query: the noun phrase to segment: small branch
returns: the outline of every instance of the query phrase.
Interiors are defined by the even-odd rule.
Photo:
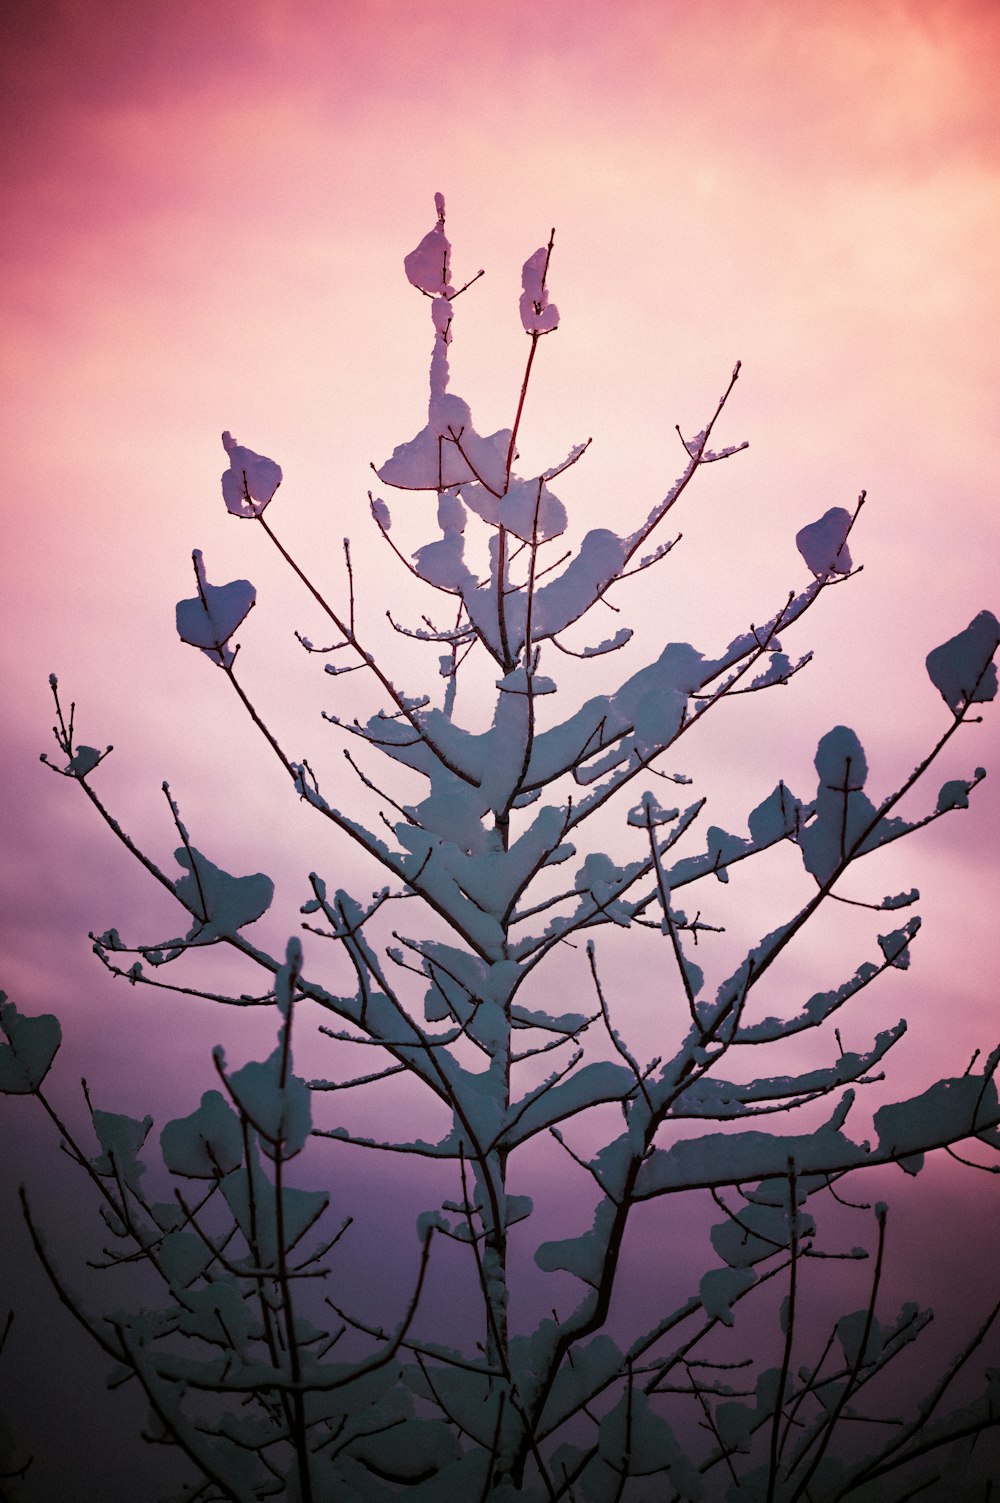
[[[765,1503],[773,1503],[778,1480],[779,1446],[781,1423],[790,1367],[793,1342],[797,1288],[798,1252],[798,1204],[795,1165],[793,1159],[789,1158],[788,1167],[790,1272],[784,1348],[771,1428],[767,1495]]]

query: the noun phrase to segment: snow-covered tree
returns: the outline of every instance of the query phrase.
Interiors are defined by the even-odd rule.
[[[60,1024],[3,1005],[0,1092],[37,1097],[90,1181],[111,1240],[108,1277],[144,1263],[149,1281],[138,1307],[94,1309],[59,1269],[22,1194],[29,1229],[50,1278],[113,1363],[112,1380],[142,1387],[153,1437],[183,1450],[198,1478],[185,1498],[380,1503],[402,1492],[421,1503],[581,1500],[898,1498],[953,1481],[966,1450],[1000,1421],[996,1372],[956,1409],[953,1383],[971,1372],[1000,1307],[990,1308],[927,1394],[884,1423],[861,1424],[884,1373],[927,1325],[927,1310],[882,1310],[887,1207],[855,1204],[866,1170],[893,1163],[915,1175],[928,1152],[970,1141],[973,1155],[1000,1148],[996,1050],[958,1076],[875,1111],[873,1139],[851,1133],[851,1106],[904,1034],[904,1022],[848,1050],[837,1026],[885,971],[906,969],[919,926],[913,890],[866,902],[886,928],[853,973],[808,997],[775,986],[773,969],[866,856],[967,804],[984,771],[945,783],[922,816],[905,818],[897,807],[996,690],[997,620],[984,611],[926,659],[942,703],[940,733],[899,787],[873,796],[859,737],[842,725],[819,737],[815,788],[758,790],[741,834],[710,825],[690,777],[659,765],[724,700],[785,685],[810,659],[788,656],[781,642],[826,593],[856,573],[848,543],[862,506],[832,508],[797,534],[804,582],[751,626],[733,622],[706,652],[677,641],[607,688],[606,667],[633,637],[627,626],[605,640],[599,619],[613,590],[671,553],[663,526],[700,470],[746,447],[717,438],[740,366],[704,426],[682,442],[682,471],[643,520],[595,529],[561,552],[568,516],[557,489],[588,443],[536,474],[518,472],[518,433],[542,343],[560,324],[548,290],[553,238],[525,260],[519,309],[528,355],[511,427],[480,435],[468,405],[448,387],[457,298],[442,196],[435,224],[404,261],[407,279],[428,301],[433,333],[427,424],[376,470],[381,486],[409,492],[431,535],[413,552],[397,544],[385,499],[371,497],[371,516],[396,564],[440,599],[416,627],[392,623],[437,659],[416,693],[366,643],[371,587],[359,607],[346,543],[343,597],[288,553],[273,523],[281,468],[225,433],[224,503],[284,558],[327,622],[326,674],[362,673],[381,700],[366,722],[328,712],[376,819],[365,822],[272,727],[252,696],[234,640],[256,599],[248,580],[213,585],[195,551],[195,592],[177,606],[177,632],[211,661],[315,818],[359,845],[386,881],[371,898],[334,888],[314,871],[285,953],[271,954],[251,937],[275,892],[266,874],[230,875],[199,850],[168,790],[180,875],[135,846],[100,795],[101,751],[81,744],[53,677],[59,774],[77,783],[109,828],[181,908],[180,934],[156,943],[95,935],[96,954],[116,977],[170,991],[163,969],[206,946],[228,946],[263,982],[217,1001],[275,1009],[278,1043],[268,1058],[234,1067],[216,1050],[217,1087],[161,1128],[87,1102],[97,1151],[69,1127],[47,1090]],[[389,1153],[431,1161],[447,1190],[421,1217],[403,1315],[357,1307],[342,1273],[351,1231],[330,1212],[331,1193],[295,1183],[300,1153],[318,1161],[334,1139],[370,1148],[373,1177]],[[698,1194],[718,1210],[695,1280],[681,1298],[631,1330],[622,1280],[627,1236],[649,1209]],[[804,868],[808,891],[732,964],[715,961],[717,884],[758,857]],[[552,1281],[551,1316],[522,1324],[514,1249],[533,1237],[532,1149],[545,1140],[574,1180],[560,1237],[532,1240],[536,1284]],[[448,1124],[436,1140],[317,1125],[330,1106],[401,1083],[425,1093]],[[872,1269],[861,1301],[817,1337],[804,1307],[810,1270],[825,1260],[871,1256],[841,1241],[846,1208],[869,1224]],[[425,1317],[427,1284],[443,1259],[461,1259],[479,1304],[464,1348],[444,1342]],[[628,982],[642,1009],[641,1045],[632,1040],[600,942],[613,928],[658,957]],[[322,1019],[333,1043],[328,1079],[296,1074],[292,1048],[303,1016]],[[820,1039],[819,1065],[773,1074],[764,1061],[810,1030]],[[592,696],[564,708],[556,677],[565,655],[592,663]],[[488,729],[466,730],[458,720],[467,684],[493,697]],[[675,1216],[664,1260],[700,1235]],[[175,1184],[167,1199],[146,1192],[144,1155],[163,1161],[148,1179]],[[573,945],[575,984],[554,977]]]

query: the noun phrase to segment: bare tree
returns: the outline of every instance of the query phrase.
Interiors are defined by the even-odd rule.
[[[54,1288],[114,1363],[112,1384],[138,1384],[150,1404],[151,1439],[181,1448],[198,1478],[185,1499],[422,1500],[822,1500],[948,1496],[968,1450],[1000,1420],[996,1374],[957,1407],[952,1386],[974,1371],[1000,1306],[993,1304],[926,1396],[902,1415],[868,1407],[886,1371],[927,1326],[927,1310],[882,1310],[888,1209],[859,1204],[844,1182],[891,1163],[916,1174],[926,1153],[947,1148],[980,1167],[1000,1142],[996,1051],[913,1098],[878,1108],[873,1142],[847,1132],[856,1091],[877,1078],[906,1023],[848,1050],[836,1023],[886,970],[906,968],[920,919],[897,919],[848,978],[810,997],[776,998],[771,970],[821,911],[842,900],[892,915],[917,901],[915,890],[868,902],[837,889],[864,857],[967,804],[984,771],[945,783],[925,816],[907,820],[896,808],[996,688],[997,621],[985,611],[926,659],[943,704],[940,734],[898,788],[873,798],[860,740],[842,725],[819,739],[816,790],[799,799],[781,780],[748,814],[746,835],[704,826],[704,802],[658,762],[723,701],[785,685],[810,659],[788,657],[780,641],[827,592],[853,577],[849,538],[863,505],[832,509],[797,534],[806,581],[708,656],[681,642],[567,713],[550,672],[562,654],[595,661],[625,649],[631,630],[580,637],[626,579],[661,563],[675,545],[662,526],[700,470],[746,447],[716,440],[740,366],[701,431],[681,440],[682,473],[633,530],[596,529],[560,552],[568,517],[552,483],[585,455],[587,442],[538,475],[517,474],[518,434],[541,344],[559,325],[548,287],[553,237],[524,262],[520,314],[529,349],[511,427],[483,437],[447,381],[456,291],[440,194],[436,224],[404,262],[408,280],[429,302],[433,325],[428,424],[376,471],[383,486],[435,495],[438,533],[410,555],[394,541],[387,503],[372,496],[371,516],[398,564],[442,599],[444,616],[392,627],[437,655],[444,694],[410,693],[368,647],[347,543],[342,604],[287,551],[270,519],[281,469],[225,433],[224,501],[285,559],[329,624],[326,674],[363,673],[382,702],[367,722],[326,714],[357,749],[344,753],[381,822],[372,829],[325,791],[311,761],[292,755],[254,700],[232,642],[256,599],[249,581],[212,585],[196,551],[194,594],[176,607],[179,635],[211,660],[311,812],[359,845],[385,872],[386,886],[364,901],[310,874],[303,930],[274,955],[248,935],[273,900],[270,877],[225,873],[197,848],[166,785],[180,876],[137,848],[100,795],[97,770],[108,753],[80,744],[53,677],[59,774],[77,783],[111,831],[181,907],[183,933],[165,943],[126,943],[115,928],[94,938],[97,957],[127,982],[278,1011],[277,1049],[234,1070],[216,1050],[217,1088],[158,1134],[173,1198],[154,1200],[142,1183],[152,1124],[88,1105],[97,1151],[68,1126],[44,1084],[61,1038],[57,1019],[3,1008],[0,1091],[35,1096],[91,1184],[109,1235],[108,1277],[143,1264],[150,1292],[131,1313],[94,1311],[57,1269],[22,1190],[26,1223]],[[451,1187],[419,1220],[419,1254],[401,1318],[356,1308],[337,1273],[351,1223],[328,1225],[330,1194],[293,1184],[296,1156],[330,1138],[393,1153],[437,1162]],[[680,1205],[695,1192],[718,1208],[701,1275],[682,1298],[620,1339],[623,1253],[630,1227],[655,1203]],[[578,1222],[533,1251],[563,1303],[532,1330],[515,1330],[511,1239],[530,1237],[533,1206],[511,1175],[541,1139],[556,1145],[577,1185]],[[706,986],[715,935],[713,885],[770,851],[805,869],[809,894]],[[429,1094],[450,1122],[437,1142],[315,1127],[312,1106],[377,1089],[394,1076]],[[805,1308],[812,1267],[869,1253],[841,1242],[844,1211],[869,1223],[875,1251],[863,1301],[818,1336]],[[596,939],[613,925],[662,957],[641,976],[643,1011],[658,1052],[646,1060],[626,1035]],[[424,1317],[426,1285],[449,1243],[474,1273],[479,1322],[464,1350],[442,1342]],[[254,991],[227,995],[162,979],[165,966],[218,944],[263,974]],[[295,1074],[292,1042],[304,1008],[359,1066],[317,1081]],[[588,988],[543,1008],[525,983],[573,944]],[[826,1063],[794,1074],[767,1074],[755,1061],[807,1030],[822,1031]],[[458,685],[477,672],[495,698],[490,728],[474,734],[455,719]],[[379,756],[422,785],[415,803],[376,776]],[[423,907],[433,937],[409,935],[387,916]],[[330,954],[347,957],[354,984],[338,993],[327,977]],[[608,811],[618,810],[620,852],[601,849]]]

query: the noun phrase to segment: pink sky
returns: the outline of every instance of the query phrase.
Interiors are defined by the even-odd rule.
[[[6,496],[4,831],[7,990],[29,1012],[59,1004],[73,1066],[111,1081],[129,1058],[138,1032],[170,1052],[161,1073],[203,1068],[223,1023],[188,1007],[171,1013],[110,983],[89,956],[86,930],[116,923],[147,940],[169,916],[71,788],[37,765],[51,725],[50,670],[77,701],[82,739],[119,748],[100,776],[124,823],[164,860],[173,843],[158,785],[168,776],[189,820],[221,863],[245,872],[269,865],[260,840],[305,839],[293,877],[318,863],[284,783],[248,739],[209,666],[175,638],[173,603],[191,592],[190,548],[204,548],[211,579],[252,578],[262,600],[242,638],[271,702],[331,767],[340,750],[317,719],[330,685],[284,651],[289,628],[319,629],[304,599],[221,505],[222,428],[282,462],[286,477],[274,523],[332,589],[341,583],[340,539],[350,532],[374,640],[392,583],[366,514],[370,469],[422,424],[430,324],[401,261],[433,221],[433,191],[446,193],[456,277],[488,272],[458,308],[452,387],[470,400],[481,432],[510,423],[525,348],[516,309],[521,261],[558,227],[550,283],[563,325],[544,345],[522,437],[526,463],[551,463],[589,434],[594,448],[563,488],[574,531],[643,516],[678,470],[675,422],[692,431],[707,418],[736,358],[745,362],[723,437],[752,443],[748,453],[709,473],[684,509],[679,559],[636,585],[631,615],[650,657],[669,636],[717,649],[802,580],[793,533],[828,508],[870,495],[853,547],[866,571],[822,603],[791,644],[818,658],[777,700],[737,706],[738,732],[700,744],[719,822],[736,821],[783,775],[807,797],[815,739],[838,720],[859,730],[879,792],[906,774],[943,728],[945,711],[922,668],[926,653],[985,607],[998,611],[1000,428],[996,421],[1000,14],[995,4],[921,0],[633,0],[453,5],[426,0],[21,3],[0,18],[2,158],[6,166],[3,335]],[[909,975],[877,1005],[877,1027],[906,1012],[914,1033],[897,1051],[905,1083],[964,1068],[973,1047],[994,1044],[1000,766],[998,720],[964,735],[938,781],[993,764],[972,815],[943,821],[880,867],[872,897],[918,884],[926,926]],[[820,973],[802,959],[802,986],[838,983],[836,942],[827,936]],[[418,542],[424,498],[391,498],[404,532]],[[120,1109],[146,1109],[139,1082],[123,1080]],[[361,874],[354,852],[323,851]]]
[[[11,722],[5,750],[9,909],[16,917],[8,988],[28,1002],[44,997],[53,955],[94,1004],[108,992],[76,934],[117,917],[98,881],[112,855],[80,799],[36,764],[51,718],[45,677],[54,669],[78,702],[83,737],[119,748],[103,775],[129,825],[163,846],[162,777],[238,851],[220,789],[256,803],[268,829],[284,824],[283,789],[251,751],[207,667],[176,641],[172,605],[190,590],[190,547],[204,547],[212,579],[249,575],[262,591],[251,647],[265,661],[265,607],[278,627],[311,625],[305,603],[220,503],[221,428],[279,458],[287,473],[278,521],[333,586],[342,535],[352,533],[362,577],[386,578],[367,517],[368,466],[419,427],[426,388],[427,314],[401,274],[401,258],[433,220],[432,192],[445,191],[458,276],[489,268],[458,311],[452,387],[470,398],[483,430],[509,422],[523,351],[515,304],[521,260],[557,226],[551,283],[564,323],[545,347],[523,432],[526,459],[549,463],[590,433],[594,448],[564,488],[576,534],[605,518],[642,515],[678,468],[673,424],[700,425],[737,357],[745,361],[726,436],[752,441],[748,453],[705,478],[683,514],[684,550],[632,597],[650,649],[665,635],[718,646],[799,580],[796,528],[866,486],[870,497],[854,550],[866,571],[810,618],[795,643],[817,648],[817,662],[780,700],[785,765],[757,753],[752,794],[780,772],[806,791],[816,737],[838,719],[856,725],[881,786],[908,770],[940,726],[942,708],[922,669],[926,652],[997,599],[996,289],[998,110],[990,82],[1000,31],[994,6],[963,4],[650,4],[466,7],[369,3],[150,7],[137,27],[130,6],[26,5],[7,12],[5,349],[8,494],[5,659]],[[996,777],[980,788],[975,817],[943,822],[911,853],[942,916],[922,962],[957,991],[982,1037],[998,823]],[[316,724],[325,689],[297,665],[302,732],[318,756],[332,741]],[[736,819],[747,805],[725,742],[707,748]],[[969,731],[951,773],[991,760],[997,729]],[[394,508],[421,541],[419,499]],[[746,726],[767,726],[773,706],[745,704]],[[376,633],[385,602],[370,585],[364,600]]]

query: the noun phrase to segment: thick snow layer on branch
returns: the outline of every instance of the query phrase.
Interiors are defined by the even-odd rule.
[[[61,1029],[58,1019],[53,1015],[24,1016],[0,992],[0,1025],[9,1042],[0,1046],[0,1094],[27,1094],[39,1089],[46,1076],[61,1042]]]
[[[625,542],[608,529],[595,529],[585,534],[578,552],[562,571],[539,588],[536,595],[533,617],[533,633],[536,640],[556,635],[582,616],[600,597],[623,568],[626,554]]]
[[[391,517],[388,506],[382,498],[372,497],[370,503],[371,513],[376,522],[384,532],[388,533],[391,529]]]
[[[781,1019],[770,1016],[758,1023],[742,1025],[737,1042],[748,1044],[771,1042],[806,1029],[820,1026],[830,1014],[840,1008],[879,974],[881,968],[872,962],[865,962],[856,971],[853,977],[838,988],[813,995],[805,1004],[801,1012],[788,1019]]]
[[[138,1189],[139,1180],[146,1167],[137,1157],[152,1126],[153,1119],[148,1115],[140,1120],[125,1115],[94,1110],[91,1114],[94,1129],[103,1152],[91,1162],[95,1170],[100,1176],[117,1177],[134,1190]]]
[[[852,855],[873,849],[911,828],[904,820],[896,818],[877,818],[877,811],[864,791],[868,770],[865,754],[856,734],[847,727],[839,726],[827,733],[819,743],[815,760],[819,781],[813,819],[801,829],[796,837],[807,869],[821,883],[825,883]]]
[[[959,1141],[1000,1122],[996,1085],[979,1074],[958,1078],[941,1080],[920,1096],[880,1108],[874,1119],[879,1141],[873,1150],[868,1143],[855,1144],[840,1131],[844,1113],[840,1106],[831,1121],[812,1133],[785,1136],[754,1131],[708,1135],[655,1150],[642,1166],[637,1183],[637,1199],[688,1188],[735,1185],[787,1178],[790,1160],[799,1174],[827,1176],[862,1166],[910,1160],[914,1173],[924,1152]]]
[[[160,1144],[164,1162],[172,1172],[189,1178],[214,1179],[237,1168],[242,1161],[243,1149],[242,1132],[239,1119],[219,1091],[209,1091],[203,1094],[199,1108],[189,1116],[168,1122],[161,1131]]]
[[[998,684],[996,665],[991,661],[1000,643],[1000,625],[990,611],[983,611],[976,616],[966,629],[932,651],[926,659],[927,670],[932,682],[952,710],[957,714],[973,703],[990,701],[996,697]]]
[[[481,478],[498,490],[502,488],[510,431],[502,430],[486,437],[480,436],[473,427],[470,408],[463,400],[442,390],[431,399],[428,424],[411,440],[395,447],[391,456],[376,472],[382,481],[397,488],[438,491]]]
[[[248,580],[240,579],[219,587],[208,583],[201,549],[192,553],[198,584],[198,593],[194,598],[180,601],[176,607],[176,627],[181,640],[204,651],[215,661],[227,665],[232,662],[234,654],[226,645],[256,602],[256,589]]]
[[[245,1166],[234,1170],[221,1181],[222,1192],[243,1236],[251,1246],[256,1246],[264,1265],[272,1264],[278,1255],[277,1228],[277,1199],[274,1185],[253,1157],[250,1170]],[[295,1245],[324,1212],[329,1202],[329,1196],[325,1193],[282,1187],[282,1220],[286,1250]]]
[[[550,253],[544,245],[534,252],[522,266],[522,293],[519,306],[522,325],[527,332],[539,334],[550,332],[558,326],[559,316],[557,307],[549,302],[549,293],[544,281]]]
[[[744,1086],[707,1075],[684,1092],[673,1108],[672,1115],[679,1118],[692,1116],[720,1121],[740,1117],[770,1103],[804,1100],[856,1081],[879,1062],[898,1041],[906,1030],[905,1022],[879,1033],[872,1049],[864,1052],[844,1052],[832,1066],[822,1067],[794,1076],[761,1077]]]
[[[512,1105],[509,1114],[512,1124],[504,1133],[504,1142],[510,1145],[522,1142],[544,1129],[600,1102],[621,1100],[635,1087],[635,1077],[627,1067],[607,1061],[596,1061],[583,1065],[567,1078],[549,1086],[524,1110],[523,1102]],[[556,1020],[547,1019],[548,1027]]]
[[[734,1324],[732,1309],[734,1303],[756,1283],[756,1276],[750,1267],[728,1267],[710,1270],[703,1275],[699,1287],[699,1293],[706,1316],[719,1320],[728,1327]]]
[[[429,1379],[427,1364],[403,1368],[402,1380],[412,1391],[425,1398],[441,1403],[465,1433],[473,1437],[488,1455],[497,1419],[498,1404],[502,1403],[502,1389],[484,1374],[470,1369],[468,1365],[453,1367],[448,1365],[449,1357],[458,1355],[444,1349],[433,1347],[444,1359],[433,1368],[433,1387]],[[452,1495],[455,1499],[480,1497],[483,1478],[464,1478],[452,1476],[451,1483],[456,1489]],[[466,1457],[471,1461],[477,1460],[474,1452],[467,1452]]]
[[[479,482],[498,496],[504,489],[507,478],[506,466],[511,433],[504,429],[484,438],[474,430],[469,404],[447,390],[450,376],[448,350],[451,339],[451,305],[446,299],[454,291],[447,282],[449,246],[443,232],[443,220],[406,259],[409,280],[435,296],[431,314],[435,332],[430,367],[430,389],[427,424],[410,440],[395,447],[391,456],[375,471],[383,482],[400,489],[446,491],[458,485]]]
[[[741,1207],[737,1218],[727,1218],[713,1227],[709,1235],[714,1249],[732,1269],[749,1270],[756,1264],[771,1256],[779,1249],[788,1245],[790,1232],[786,1207],[751,1202]],[[813,1217],[799,1214],[799,1236],[812,1236],[816,1230]]]
[[[801,529],[796,536],[796,545],[806,564],[818,578],[824,578],[832,573],[845,574],[850,572],[852,565],[851,557],[847,544],[847,536],[852,524],[852,515],[840,506],[829,510],[817,521]]]
[[[452,530],[445,533],[442,538],[420,547],[412,555],[417,573],[428,583],[439,588],[458,593],[470,587],[475,587],[476,579],[464,561],[464,541],[460,531]]]
[[[605,1199],[597,1206],[592,1227],[577,1237],[542,1243],[535,1252],[535,1262],[544,1271],[565,1270],[596,1289],[599,1285],[608,1247],[608,1238],[615,1215],[615,1208],[612,1202]]]
[[[463,1455],[456,1434],[442,1421],[407,1416],[404,1421],[382,1430],[365,1433],[351,1445],[351,1453],[377,1475],[388,1475],[415,1490],[431,1476],[437,1481],[451,1464],[459,1462]],[[468,1493],[463,1489],[452,1494],[455,1498],[476,1496],[474,1483]],[[449,1489],[456,1486],[460,1474],[450,1476]],[[422,1495],[427,1498],[427,1489],[418,1488],[417,1503]]]
[[[630,826],[642,828],[654,828],[677,820],[680,810],[676,807],[664,809],[650,791],[645,791],[642,796],[640,802],[628,811],[627,822]]]
[[[588,1342],[576,1344],[573,1350],[573,1362],[560,1367],[542,1413],[542,1432],[554,1430],[580,1410],[581,1406],[611,1383],[621,1372],[625,1364],[624,1355],[608,1335],[597,1335]]]
[[[186,1288],[184,1294],[184,1304],[178,1316],[178,1329],[184,1333],[228,1350],[233,1348],[238,1352],[245,1352],[251,1339],[263,1339],[264,1329],[237,1288],[230,1284],[218,1281],[199,1289]]]
[[[589,1496],[612,1499],[618,1494],[621,1476],[648,1476],[661,1474],[683,1491],[679,1495],[692,1500],[703,1491],[696,1467],[684,1455],[668,1423],[652,1409],[643,1390],[632,1386],[600,1421],[598,1442],[599,1456],[592,1465],[598,1475],[583,1485]]]
[[[193,848],[181,847],[174,852],[178,864],[187,869],[187,874],[174,883],[176,895],[197,921],[185,940],[186,944],[210,944],[227,935],[234,935],[242,928],[259,919],[270,906],[274,891],[273,881],[263,873],[234,877],[217,867]]]
[[[973,1135],[981,1129],[998,1125],[999,1113],[996,1083],[975,1074],[958,1078],[939,1080],[921,1095],[903,1102],[887,1104],[875,1112],[874,1124],[879,1140],[879,1150],[885,1157],[898,1161],[905,1157],[918,1156],[941,1143],[951,1143]]]
[[[734,1185],[755,1182],[769,1176],[787,1176],[790,1157],[799,1172],[831,1172],[863,1165],[869,1157],[864,1147],[855,1144],[828,1124],[815,1132],[799,1135],[779,1135],[756,1131],[707,1135],[675,1144],[670,1149],[656,1150],[640,1170],[637,1191],[640,1198],[685,1188]]]
[[[566,508],[540,477],[522,479],[512,478],[504,494],[498,496],[482,485],[462,485],[462,496],[472,510],[491,525],[502,526],[525,542],[542,541],[558,536],[567,528]]]
[[[230,513],[245,518],[257,518],[265,509],[282,481],[282,470],[276,462],[246,447],[239,445],[227,430],[222,436],[223,445],[229,456],[229,469],[222,474],[223,497]]]
[[[264,1062],[252,1061],[225,1078],[235,1102],[260,1136],[265,1151],[271,1156],[291,1157],[303,1148],[311,1128],[311,1094],[305,1081],[293,1075],[290,1052],[281,1042]],[[224,1071],[225,1059],[222,1049],[218,1048],[213,1052],[219,1068]]]
[[[450,262],[451,246],[445,234],[444,201],[442,194],[436,194],[435,199],[438,215],[437,223],[421,240],[416,248],[404,257],[404,268],[408,281],[415,287],[436,298],[447,298],[452,294]]]
[[[624,682],[615,694],[590,699],[570,719],[535,736],[528,773],[528,783],[545,783],[562,772],[576,769],[579,782],[591,781],[586,764],[609,747],[610,766],[624,759],[633,749],[643,757],[669,744],[679,730],[689,697],[704,676],[706,668],[701,655],[687,643],[669,643],[657,659]],[[599,761],[594,769],[594,777],[607,769]],[[615,743],[624,737],[629,739],[615,750]]]

